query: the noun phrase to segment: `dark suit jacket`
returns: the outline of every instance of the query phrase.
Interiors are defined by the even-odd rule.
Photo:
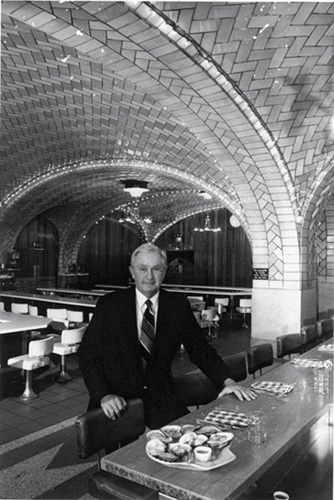
[[[165,413],[168,422],[185,414],[174,386],[171,369],[173,358],[183,343],[190,358],[208,377],[219,390],[223,388],[225,379],[229,376],[228,369],[216,352],[207,342],[191,310],[188,300],[180,294],[160,290],[156,333],[151,360],[144,372],[139,349],[136,317],[135,288],[113,292],[104,296],[99,299],[92,319],[86,330],[78,352],[80,368],[90,395],[89,409],[98,407],[102,398],[108,394],[120,395],[126,399],[140,397],[144,399],[148,419],[151,421],[150,410],[154,408]],[[160,426],[151,423],[150,427]],[[171,415],[167,415],[169,409]]]

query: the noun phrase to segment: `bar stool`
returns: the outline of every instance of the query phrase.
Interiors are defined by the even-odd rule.
[[[192,296],[188,296],[187,298],[193,311],[201,311],[205,309],[206,303],[203,299],[203,297],[201,296],[194,297]]]
[[[70,324],[78,325],[83,323],[84,321],[84,313],[81,311],[79,311],[67,310],[67,318]]]
[[[247,353],[248,369],[248,374],[253,374],[253,378],[255,379],[255,375],[258,370],[260,370],[260,375],[262,375],[262,368],[268,366],[273,365],[274,361],[272,344],[268,343],[256,345],[248,349]]]
[[[187,296],[187,298],[190,303],[199,302],[203,301],[204,300],[203,296]]]
[[[28,311],[29,315],[35,316],[39,316],[38,312],[38,308],[39,307],[35,306],[29,304]]]
[[[284,364],[284,356],[289,356],[289,359],[291,359],[291,354],[301,354],[303,349],[302,344],[302,339],[301,334],[295,333],[297,334],[288,334],[280,336],[276,338],[276,352],[277,358],[281,358]]]
[[[46,313],[47,317],[52,320],[50,324],[51,331],[59,332],[60,331],[64,328],[68,328],[69,324],[69,322],[67,318],[67,309],[63,308],[47,308]]]
[[[11,310],[13,313],[24,314],[28,314],[29,310],[28,303],[14,303],[14,301],[11,305]]]
[[[61,369],[56,381],[60,383],[65,383],[73,379],[72,378],[67,371],[67,356],[77,352],[83,336],[87,326],[85,326],[75,329],[63,330],[61,334],[61,342],[54,343],[53,349],[52,353],[61,356]]]
[[[227,311],[227,308],[229,304],[229,298],[216,298],[214,301],[214,302],[218,309],[218,315],[221,316],[222,314],[223,313]]]
[[[67,320],[67,309],[61,308],[49,308],[46,310],[47,316],[47,317],[53,320]]]
[[[1,301],[0,304],[0,311],[4,311],[5,310],[5,306],[4,302]]]
[[[32,371],[50,364],[50,360],[49,356],[52,351],[54,341],[52,337],[48,337],[40,340],[33,340],[29,343],[28,354],[14,357],[8,359],[7,364],[14,367],[25,371],[25,389],[23,393],[19,398],[20,399],[26,401],[40,397],[34,391],[32,387]]]
[[[243,322],[242,327],[247,328],[248,328],[248,326],[246,322],[246,314],[251,314],[252,308],[252,299],[240,299],[239,303],[239,307],[236,308],[236,311],[243,314]]]
[[[212,338],[212,325],[213,327],[215,321],[217,321],[217,308],[213,307],[211,308],[202,310],[201,319],[202,321],[207,322],[208,322],[208,329],[209,327],[208,336]]]

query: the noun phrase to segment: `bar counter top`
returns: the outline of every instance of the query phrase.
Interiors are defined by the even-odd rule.
[[[68,306],[77,306],[82,307],[82,306],[94,308],[98,299],[89,299],[69,297],[63,297],[51,296],[26,292],[12,291],[0,291],[0,297],[5,298],[17,299],[29,301],[29,303],[34,303],[37,301],[48,303],[61,306],[61,305]]]

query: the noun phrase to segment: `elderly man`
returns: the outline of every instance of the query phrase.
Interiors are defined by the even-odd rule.
[[[119,417],[125,409],[127,399],[138,397],[143,399],[147,427],[158,428],[184,415],[189,412],[179,397],[174,384],[171,370],[173,358],[183,344],[191,359],[208,377],[220,392],[219,397],[232,392],[241,400],[245,399],[249,400],[256,397],[254,392],[237,384],[230,378],[228,370],[222,359],[207,342],[193,314],[186,298],[178,294],[165,291],[161,286],[167,267],[166,253],[153,244],[143,244],[134,251],[131,258],[130,272],[135,282],[135,287],[107,294],[99,299],[92,320],[88,326],[78,353],[80,366],[90,396],[89,409],[101,406],[105,414],[112,419]]]

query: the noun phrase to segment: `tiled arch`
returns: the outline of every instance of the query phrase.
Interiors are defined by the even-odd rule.
[[[222,169],[228,176],[234,185],[238,185],[240,201],[254,215],[249,221],[253,241],[262,241],[254,258],[257,265],[269,267],[270,279],[282,281],[284,274],[284,243],[287,239],[283,234],[286,230],[289,236],[296,226],[292,225],[287,229],[278,223],[282,216],[271,199],[272,192],[280,188],[280,195],[283,201],[285,217],[293,218],[293,205],[288,188],[290,180],[288,173],[282,178],[281,171],[284,167],[283,158],[275,156],[277,149],[270,136],[263,135],[263,125],[255,119],[253,124],[248,115],[247,102],[242,98],[238,104],[238,94],[233,100],[230,95],[237,90],[229,87],[224,79],[221,85],[212,78],[212,69],[198,62],[196,70],[205,84],[195,91],[186,82],[195,75],[182,75],[182,70],[187,64],[192,46],[188,47],[189,54],[179,50],[172,60],[163,47],[170,47],[170,42],[155,27],[144,22],[142,33],[146,33],[144,40],[130,43],[124,34],[124,43],[114,44],[109,43],[113,24],[118,24],[117,33],[122,33],[122,28],[119,24],[122,14],[105,24],[102,16],[90,13],[83,21],[80,13],[73,9],[71,13],[71,27],[66,20],[65,8],[63,9],[64,17],[63,26],[49,22],[38,27],[41,31],[45,30],[49,34],[90,57],[101,56],[101,46],[104,51],[102,58],[105,67],[127,79],[139,87],[149,88],[154,99],[166,107],[186,123],[191,122],[190,130],[212,151]],[[148,50],[145,41],[153,37],[159,40],[158,53],[153,49]],[[297,233],[294,238],[289,237],[289,247],[295,246],[295,259],[299,259]],[[242,131],[249,136],[249,144],[241,143],[237,134]],[[236,117],[232,127],[225,118],[231,109]],[[124,15],[128,15],[128,8],[124,5],[117,4],[117,9],[123,10]],[[258,228],[261,223],[265,225],[265,231],[252,230],[253,226]],[[249,146],[258,148],[256,153],[249,154],[247,150]],[[145,72],[140,65],[144,53],[146,63]],[[75,29],[80,29],[83,34],[83,39],[75,35]],[[263,235],[267,236],[267,246],[263,247]],[[111,55],[113,59],[112,65],[106,61]],[[211,173],[213,183],[218,172]],[[179,88],[178,81],[184,82],[184,88]],[[122,57],[117,60],[117,50]],[[177,58],[177,66],[173,63]],[[287,214],[290,206],[291,213]],[[265,144],[263,137],[267,139]]]

